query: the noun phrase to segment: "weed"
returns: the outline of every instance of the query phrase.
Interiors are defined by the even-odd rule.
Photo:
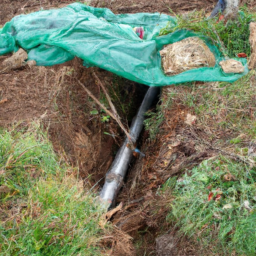
[[[170,23],[167,27],[161,30],[161,35],[165,35],[183,29],[191,30],[200,34],[208,37],[212,39],[213,43],[218,46],[223,55],[233,57],[240,53],[246,53],[249,57],[250,53],[249,35],[250,33],[249,24],[254,18],[252,14],[250,14],[246,8],[242,8],[243,12],[240,12],[237,20],[229,20],[225,25],[223,20],[217,24],[216,19],[209,19],[205,17],[205,13],[203,11],[195,12],[190,13],[185,16],[179,15],[175,15],[177,19],[177,26],[173,27]]]
[[[113,78],[111,87],[109,87],[109,92],[115,106],[120,114],[120,116],[125,116],[130,122],[136,113],[135,99],[136,98],[135,91],[135,87],[132,85],[125,79],[121,77],[114,75]]]
[[[148,118],[144,121],[145,128],[148,132],[149,130],[149,135],[150,139],[154,140],[159,132],[159,129],[164,120],[164,117],[163,106],[159,104],[156,107],[156,111],[149,111],[145,114]]]
[[[175,87],[168,94],[168,98],[173,98],[181,102],[186,106],[193,109],[198,118],[198,121],[204,126],[208,126],[213,131],[232,131],[233,138],[228,139],[230,144],[237,144],[243,141],[241,137],[236,140],[232,140],[243,133],[247,138],[251,139],[255,138],[256,134],[255,122],[256,112],[255,113],[256,105],[256,94],[254,84],[255,70],[248,72],[248,74],[232,84],[228,83],[206,83],[202,85],[191,88],[187,88],[182,90]]]
[[[92,194],[84,192],[83,182],[78,180],[72,173],[68,166],[60,164],[58,159],[54,152],[51,144],[47,139],[46,135],[41,131],[39,125],[32,125],[26,131],[8,130],[0,130],[0,166],[1,210],[0,214],[1,218],[0,227],[0,255],[8,256],[25,255],[101,255],[100,249],[96,244],[103,231],[98,223],[99,219],[103,212],[97,205]]]
[[[247,166],[241,163],[236,163],[221,156],[217,160],[205,161],[197,167],[191,170],[190,174],[186,174],[177,181],[173,192],[176,197],[171,206],[172,210],[168,217],[169,221],[174,221],[180,227],[182,232],[189,236],[197,237],[201,244],[218,248],[226,253],[235,251],[240,255],[256,255],[255,241],[256,237],[255,231],[256,209],[256,188],[255,184],[256,180],[256,169]]]

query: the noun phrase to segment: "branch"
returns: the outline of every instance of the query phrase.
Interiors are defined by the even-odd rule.
[[[124,132],[132,145],[133,145],[135,141],[133,137],[131,136],[122,123],[119,118],[119,116],[114,114],[107,109],[95,96],[91,93],[89,89],[84,86],[79,80],[77,80],[78,82],[90,97],[108,114],[117,122],[120,127]]]

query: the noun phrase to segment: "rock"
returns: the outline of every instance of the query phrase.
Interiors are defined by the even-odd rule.
[[[251,69],[255,69],[256,67],[256,24],[255,22],[251,22],[250,25],[250,35],[249,40],[251,48],[251,55],[248,66],[250,70]]]
[[[229,60],[222,61],[219,63],[222,68],[222,70],[226,73],[243,73],[244,71],[244,67],[241,62],[237,61],[233,59],[229,59]]]
[[[203,40],[197,37],[190,37],[175,43],[167,45],[164,49],[159,52],[162,58],[162,64],[164,71],[166,75],[175,75],[181,73],[185,71],[202,67],[214,67],[216,62],[214,54],[210,50]]]
[[[164,235],[157,238],[156,239],[156,250],[157,256],[176,256],[177,254],[177,249],[176,244],[177,246],[176,240],[173,235],[167,234]]]

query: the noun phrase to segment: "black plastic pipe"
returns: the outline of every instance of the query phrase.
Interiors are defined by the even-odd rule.
[[[129,140],[126,136],[126,138],[118,152],[113,163],[112,164],[106,175],[105,183],[102,190],[100,194],[100,200],[106,208],[108,208],[114,205],[116,197],[122,185],[133,154],[133,150],[129,146]],[[158,95],[160,91],[159,87],[150,87],[147,92],[145,96],[137,114],[134,118],[132,124],[130,128],[130,134],[133,139],[137,141],[141,132],[143,128],[143,123],[145,118],[145,114],[149,109],[152,105]]]

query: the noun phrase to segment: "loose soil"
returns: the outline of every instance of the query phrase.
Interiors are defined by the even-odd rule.
[[[55,149],[60,154],[73,166],[79,166],[79,172],[81,177],[92,186],[101,180],[97,188],[102,184],[105,174],[113,160],[113,153],[118,147],[122,140],[117,124],[112,119],[107,123],[102,123],[100,115],[94,116],[89,113],[98,107],[89,98],[77,80],[79,80],[99,98],[101,94],[100,89],[92,75],[93,70],[108,89],[111,87],[115,78],[111,73],[96,68],[87,70],[77,58],[70,62],[52,67],[27,67],[1,75],[0,98],[0,127],[7,127],[14,125],[25,127],[32,122],[40,122],[47,131]],[[170,197],[157,195],[157,189],[171,176],[179,173],[186,168],[191,168],[205,159],[213,156],[216,152],[204,143],[207,136],[202,126],[191,127],[184,124],[187,114],[193,114],[190,109],[184,106],[177,101],[171,109],[167,109],[164,114],[165,121],[155,141],[150,141],[148,133],[144,132],[141,139],[141,150],[146,153],[146,158],[134,160],[126,181],[117,201],[125,203],[122,210],[117,212],[110,220],[118,227],[114,234],[118,237],[121,233],[127,235],[125,245],[131,246],[128,251],[121,247],[121,243],[112,245],[111,254],[116,255],[158,255],[182,255],[207,255],[207,252],[202,253],[196,242],[185,238],[177,238],[175,229],[166,224],[165,219],[168,212],[166,205],[171,201]],[[113,1],[93,0],[89,4],[96,7],[106,7],[117,13],[156,12],[169,13],[169,7],[175,12],[184,12],[204,8],[207,12],[211,12],[216,0],[175,0],[171,1],[159,0],[154,1],[122,0]],[[65,0],[43,0],[39,1],[31,0],[3,0],[0,4],[0,26],[17,15],[45,9],[62,7],[75,1]],[[132,97],[136,98],[134,106],[138,108],[140,95],[135,96],[135,83],[123,79],[122,83],[126,85]],[[256,4],[253,0],[242,1],[252,8],[255,8]],[[162,97],[165,98],[169,89],[164,87]],[[127,116],[121,115],[124,123],[128,126]],[[4,60],[9,56],[0,56],[0,64]],[[183,138],[182,143],[177,142],[177,137]],[[172,249],[168,248],[167,244],[173,244]],[[135,113],[134,107],[128,114]],[[107,135],[116,133],[116,137]],[[131,238],[133,239],[133,245],[130,244]],[[226,133],[218,136],[228,136]]]

